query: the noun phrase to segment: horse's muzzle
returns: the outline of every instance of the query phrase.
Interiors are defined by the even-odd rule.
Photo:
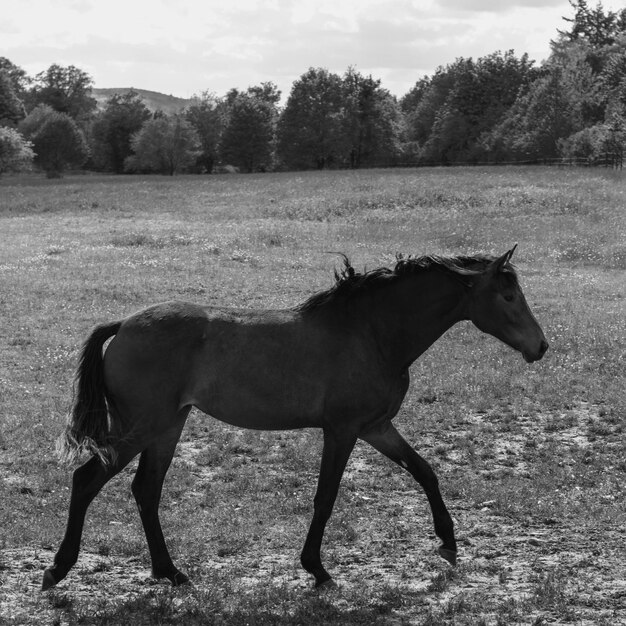
[[[533,354],[523,351],[523,357],[527,363],[532,363],[542,359],[548,349],[549,345],[546,340],[542,340],[539,347],[538,351]]]

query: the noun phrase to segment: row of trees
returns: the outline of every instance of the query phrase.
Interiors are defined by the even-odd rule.
[[[342,76],[321,68],[311,68],[294,83],[284,106],[280,106],[281,94],[272,82],[241,90],[233,89],[221,98],[207,91],[194,99],[185,110],[173,116],[149,110],[136,91],[112,96],[100,110],[91,94],[92,79],[79,68],[54,65],[32,78],[8,60],[0,57],[0,172],[25,167],[32,159],[52,177],[72,166],[114,172],[146,172],[213,171],[217,165],[232,165],[247,171],[411,164],[450,164],[464,162],[538,161],[560,157],[593,161],[609,155],[621,162],[626,142],[626,8],[619,12],[605,11],[600,3],[591,9],[584,0],[570,0],[574,13],[552,43],[550,58],[538,68],[526,55],[496,52],[476,60],[461,58],[422,79],[399,101],[381,86],[380,81],[350,68]]]
[[[50,176],[56,176],[66,168],[85,165],[96,170],[118,172],[157,171],[172,174],[179,171],[212,171],[218,163],[234,165],[248,172],[281,168],[358,167],[394,161],[401,152],[402,116],[398,101],[375,80],[349,68],[342,77],[321,68],[311,69],[295,82],[285,108],[279,108],[281,93],[272,82],[250,87],[245,92],[233,88],[222,99],[208,91],[194,98],[185,110],[175,115],[150,112],[136,91],[113,95],[99,111],[91,94],[91,78],[77,68],[54,65],[31,80],[7,59],[0,58],[0,119],[4,126],[17,128],[36,155],[35,160]],[[5,140],[15,139],[15,134],[6,132]]]
[[[558,32],[558,37],[551,44],[551,56],[542,66],[536,67],[525,54],[520,60],[511,53],[503,55],[497,53],[477,60],[461,59],[437,71],[434,76],[422,80],[400,101],[408,123],[408,139],[414,141],[418,161],[437,163],[471,162],[536,161],[557,158],[601,159],[608,154],[621,162],[626,142],[626,8],[618,13],[603,10],[601,3],[592,10],[584,0],[570,1],[575,13],[573,18],[565,18],[572,28]]]

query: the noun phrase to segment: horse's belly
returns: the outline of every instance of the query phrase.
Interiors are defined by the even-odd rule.
[[[296,408],[287,411],[284,407],[278,406],[272,407],[264,404],[254,405],[243,402],[229,403],[210,402],[206,403],[196,401],[192,403],[203,412],[221,421],[237,427],[260,430],[285,430],[321,426],[321,420],[307,410]]]
[[[324,397],[323,385],[313,384],[296,385],[292,380],[291,385],[283,384],[279,381],[268,381],[260,377],[254,380],[245,380],[235,377],[221,378],[221,383],[204,386],[200,389],[196,389],[194,396],[188,402],[207,414],[219,420],[239,427],[264,430],[277,430],[303,428],[321,425],[321,419],[323,415]]]
[[[311,427],[320,426],[320,422],[316,420],[308,419],[297,416],[274,415],[272,416],[248,413],[232,414],[221,414],[207,413],[212,417],[234,426],[248,429],[259,430],[290,430]]]

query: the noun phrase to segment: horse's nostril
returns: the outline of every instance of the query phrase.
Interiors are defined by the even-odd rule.
[[[549,346],[548,342],[544,340],[541,343],[540,347],[540,351],[541,355],[544,355],[547,350]]]

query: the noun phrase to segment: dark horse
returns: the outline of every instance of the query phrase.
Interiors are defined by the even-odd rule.
[[[499,258],[478,256],[399,258],[393,270],[382,268],[358,274],[347,260],[333,287],[288,310],[245,310],[172,302],[154,305],[123,320],[96,327],[84,345],[78,369],[76,400],[61,446],[62,455],[71,462],[87,451],[92,457],[74,472],[67,529],[52,566],[44,571],[43,590],[61,581],[77,560],[86,510],[101,488],[139,453],[140,459],[132,485],[150,551],[153,576],[179,584],[189,579],[173,565],[157,515],[163,482],[191,407],[235,426],[263,430],[317,427],[323,429],[323,451],[312,520],[301,555],[301,563],[320,585],[332,579],[321,563],[320,550],[325,526],[331,514],[344,469],[358,437],[410,472],[426,493],[440,540],[439,555],[455,565],[457,549],[452,520],[442,500],[435,473],[391,425],[409,386],[409,366],[450,327],[464,319],[521,352],[527,363],[541,359],[549,344],[527,304],[510,261],[512,249]],[[114,335],[103,356],[103,345]]]

